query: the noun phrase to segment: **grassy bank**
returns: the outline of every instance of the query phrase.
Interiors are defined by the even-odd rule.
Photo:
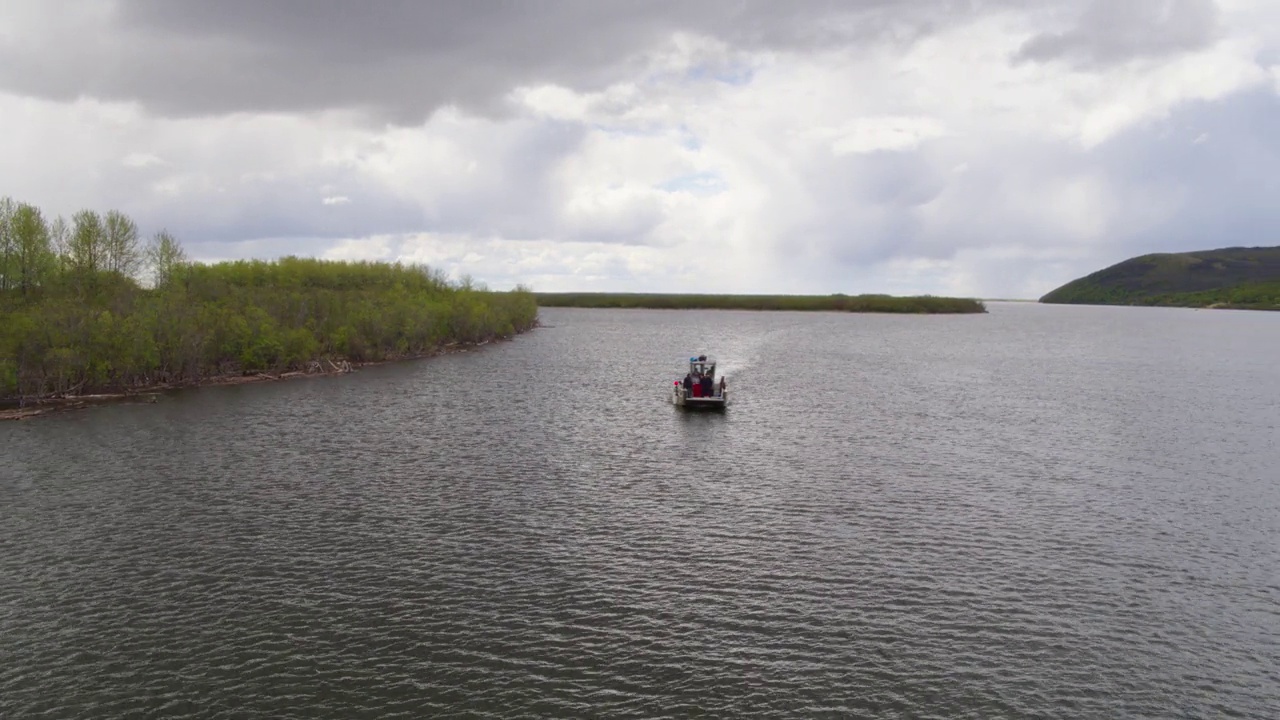
[[[650,294],[646,293],[534,293],[538,306],[548,307],[685,309],[722,309],[861,312],[930,314],[981,313],[986,312],[984,304],[975,299],[928,296],[848,295],[839,294],[822,296],[781,295]]]
[[[130,220],[114,213],[108,223],[94,213],[78,213],[70,223],[46,223],[34,207],[0,204],[0,400],[0,404],[25,405],[54,398],[132,392],[159,387],[178,387],[239,377],[331,371],[340,366],[435,354],[446,348],[504,338],[535,326],[538,307],[529,291],[491,292],[453,283],[427,267],[285,258],[277,261],[238,261],[213,264],[188,263],[178,242],[163,232],[143,247]],[[142,274],[154,278],[147,288],[138,281]]]

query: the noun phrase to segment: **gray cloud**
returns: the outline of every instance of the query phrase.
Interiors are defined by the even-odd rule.
[[[527,275],[567,284],[680,290],[682,272],[700,268],[681,253],[705,243],[721,254],[698,279],[745,291],[979,290],[985,294],[1030,297],[1120,259],[1145,252],[1277,242],[1276,126],[1280,99],[1245,70],[1275,48],[1232,62],[1243,50],[1222,44],[1205,63],[1223,72],[1160,78],[1158,92],[1141,80],[1161,64],[1111,68],[1132,58],[1166,58],[1212,45],[1221,22],[1240,29],[1239,18],[1198,0],[1045,1],[1029,12],[1016,0],[799,0],[724,0],[428,2],[381,0],[362,9],[338,0],[76,0],[27,3],[0,1],[0,96],[14,141],[0,148],[0,176],[20,199],[66,213],[83,206],[125,210],[149,232],[166,226],[203,258],[332,253],[389,257],[405,251],[509,285]],[[937,35],[1003,6],[1049,31],[1027,41],[1017,60],[1066,64],[1019,74],[998,51],[1022,40],[1001,35],[1004,19]],[[691,82],[655,60],[679,29],[721,38],[727,52],[695,43]],[[521,84],[556,83],[584,91],[627,80],[602,98],[549,91],[523,107],[505,106],[502,98]],[[29,102],[18,95],[60,100],[88,97],[137,103],[142,108]],[[898,144],[880,114],[904,117],[901,133],[920,136]],[[784,51],[744,70],[737,60],[761,48]],[[364,109],[364,125],[345,115],[294,115],[334,109]],[[614,141],[629,133],[666,139],[637,147]],[[425,118],[447,102],[465,110]]]
[[[1280,192],[1280,181],[1270,169],[1280,162],[1280,148],[1271,129],[1280,119],[1280,97],[1267,89],[1239,94],[1219,103],[1188,105],[1176,111],[1155,131],[1134,129],[1111,140],[1100,154],[1055,152],[1045,147],[1037,158],[1033,148],[1020,149],[1018,157],[1034,159],[1044,177],[1090,169],[1107,178],[1118,193],[1114,200],[1120,211],[1099,241],[1083,246],[1064,241],[1043,225],[1018,226],[1002,216],[1009,208],[981,205],[981,199],[973,195],[975,213],[991,214],[995,231],[987,239],[1040,251],[1040,257],[1016,258],[1005,263],[1009,277],[1001,283],[994,277],[985,285],[995,295],[1021,292],[1022,297],[1036,297],[1066,282],[1128,258],[1152,252],[1179,252],[1227,247],[1280,244],[1280,208],[1273,200]],[[949,241],[957,248],[982,246],[982,238],[964,236],[983,229],[981,225],[962,228]],[[1151,203],[1165,205],[1154,222],[1142,221]],[[985,172],[994,180],[993,166],[1002,159],[996,155]],[[1035,286],[1018,284],[1025,277],[1039,278]],[[1007,231],[999,233],[999,223],[1008,223]],[[993,263],[988,272],[1001,266]]]
[[[598,87],[634,71],[640,55],[678,29],[708,34],[740,47],[808,48],[873,39],[909,42],[949,22],[1014,0],[978,0],[940,5],[927,0],[798,0],[781,4],[770,0],[704,0],[694,3],[666,0],[631,3],[586,0],[463,2],[380,1],[361,6],[340,0],[118,0],[107,14],[72,11],[97,6],[88,0],[51,0],[34,26],[16,29],[26,42],[0,39],[0,89],[63,101],[84,95],[110,100],[138,101],[152,114],[176,116],[266,111],[312,111],[334,108],[363,108],[375,118],[415,124],[442,104],[454,104],[475,112],[500,113],[502,95],[521,83],[553,81],[584,89]]]
[[[1068,281],[1124,259],[1151,252],[1178,252],[1241,245],[1280,244],[1280,208],[1273,200],[1280,192],[1280,181],[1270,169],[1280,162],[1280,146],[1270,129],[1280,118],[1280,96],[1267,87],[1216,102],[1182,106],[1156,125],[1123,131],[1096,151],[1026,139],[994,139],[978,149],[947,139],[931,141],[912,153],[877,153],[808,166],[805,189],[819,211],[803,225],[781,233],[774,248],[780,272],[802,275],[822,288],[850,288],[857,278],[878,282],[868,269],[908,260],[956,263],[987,296],[1035,298]],[[1061,180],[1076,177],[1096,179],[1103,191],[1099,234],[1092,238],[1073,237],[1073,213],[1053,207],[1052,199],[1063,190]],[[967,171],[953,175],[941,158],[963,160]],[[926,222],[922,214],[932,202],[935,222]]]
[[[1213,0],[1093,0],[1073,28],[1061,33],[1043,33],[1027,40],[1015,58],[1021,61],[1047,61],[1064,60],[1078,65],[1091,66],[1108,65],[1142,57],[1164,56],[1202,49],[1219,37],[1218,9]]]
[[[423,226],[424,218],[420,205],[390,195],[386,189],[344,169],[307,167],[263,177],[237,178],[218,191],[204,187],[167,194],[143,190],[151,182],[164,181],[164,168],[134,169],[118,165],[97,167],[104,182],[94,209],[117,208],[141,220],[147,233],[164,227],[183,241],[207,246],[238,242],[251,238],[343,238],[352,236],[416,231]],[[346,202],[325,204],[325,197],[344,197]]]
[[[780,249],[784,254],[792,252],[797,243],[815,257],[823,258],[845,267],[873,264],[901,256],[932,252],[924,244],[915,210],[932,199],[945,188],[945,179],[931,166],[923,152],[883,152],[833,158],[810,168],[806,176],[806,195],[812,199],[815,210],[793,234],[779,238]]]
[[[1190,107],[1172,117],[1167,124],[1172,130],[1164,135],[1134,135],[1125,143],[1117,143],[1105,160],[1110,172],[1130,184],[1167,187],[1183,199],[1176,214],[1157,226],[1117,238],[1117,252],[1130,253],[1124,257],[1151,252],[1176,252],[1240,245],[1280,245],[1280,208],[1274,201],[1280,193],[1280,182],[1273,170],[1280,162],[1280,147],[1273,130],[1280,118],[1280,97],[1268,90],[1244,93],[1218,104]],[[1194,139],[1203,136],[1209,139],[1198,143]]]

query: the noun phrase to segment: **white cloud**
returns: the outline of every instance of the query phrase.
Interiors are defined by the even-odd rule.
[[[516,88],[510,95],[511,100],[525,108],[534,115],[556,120],[585,121],[598,112],[605,112],[628,105],[637,94],[636,85],[630,81],[609,86],[605,91],[589,93],[578,93],[566,87],[550,84]]]
[[[395,260],[392,251],[391,238],[387,236],[377,236],[368,238],[342,240],[318,254],[324,259],[333,260],[372,260],[391,261]]]
[[[166,165],[165,161],[153,154],[147,153],[131,153],[122,159],[122,164],[127,167],[136,168],[142,168]]]
[[[924,141],[942,136],[946,133],[942,124],[931,118],[923,117],[878,118],[870,117],[852,121],[843,128],[840,136],[832,143],[832,152],[837,155],[874,152],[882,150],[893,151],[915,149]]]
[[[345,196],[330,196],[322,199],[321,203],[327,206],[343,205],[350,204],[351,200]]]

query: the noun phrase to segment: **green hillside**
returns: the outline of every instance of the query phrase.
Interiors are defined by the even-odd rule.
[[[1129,259],[1068,283],[1042,297],[1039,302],[1065,304],[1146,305],[1192,307],[1225,307],[1249,309],[1280,309],[1280,247],[1233,247],[1195,252],[1150,254]]]

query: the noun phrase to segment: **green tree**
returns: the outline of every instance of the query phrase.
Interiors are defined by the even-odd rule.
[[[15,278],[17,274],[16,267],[16,242],[12,232],[12,218],[16,208],[14,201],[10,198],[6,197],[0,200],[0,293],[16,286]]]
[[[106,269],[107,259],[107,249],[106,230],[101,217],[94,210],[81,210],[72,217],[72,225],[66,242],[67,254],[66,260],[69,268],[79,274],[89,275]]]
[[[58,216],[49,225],[50,248],[55,258],[56,269],[60,270],[65,268],[70,246],[70,228],[62,216]]]
[[[177,240],[168,231],[162,230],[155,235],[145,251],[145,264],[150,271],[154,287],[167,287],[174,281],[176,274],[188,261],[185,251]]]
[[[136,223],[119,211],[111,210],[106,215],[103,222],[104,234],[104,269],[128,277],[135,277],[142,265],[142,257],[139,246],[139,233]]]
[[[9,219],[10,232],[15,248],[14,259],[9,263],[14,276],[11,286],[20,289],[25,297],[45,283],[54,270],[55,264],[55,257],[50,245],[49,229],[39,209],[25,203],[18,206]]]

